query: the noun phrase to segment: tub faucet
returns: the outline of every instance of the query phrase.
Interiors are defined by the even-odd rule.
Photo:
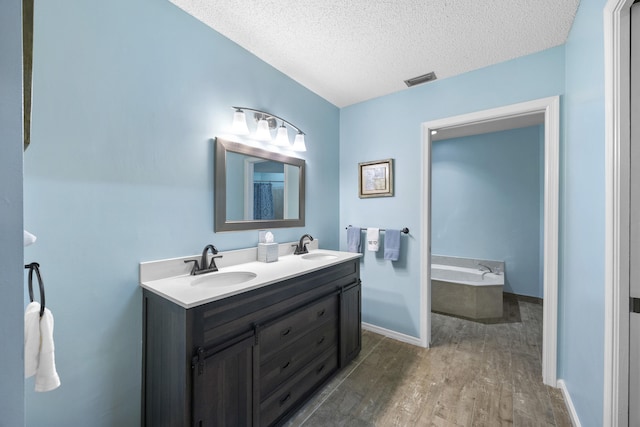
[[[306,245],[309,243],[304,243],[304,240],[308,237],[309,241],[313,241],[314,239],[311,235],[307,234],[304,234],[300,239],[298,245],[293,245],[291,246],[295,247],[294,255],[297,255],[309,253]]]
[[[485,267],[488,271],[486,272],[491,273],[493,273],[494,272],[491,267],[488,266],[481,263],[477,263],[475,264],[481,267]]]
[[[198,275],[218,271],[218,268],[215,263],[215,258],[222,258],[222,255],[218,255],[218,250],[214,245],[210,244],[204,247],[199,265],[198,260],[184,260],[185,263],[193,262],[194,264],[192,269],[190,273],[192,275]],[[209,251],[211,251],[213,255],[211,262],[207,267],[207,256]]]

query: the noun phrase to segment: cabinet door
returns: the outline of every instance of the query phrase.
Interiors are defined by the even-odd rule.
[[[340,367],[343,367],[357,356],[361,349],[361,285],[359,280],[356,284],[344,288],[341,294],[340,320],[341,324],[340,339]]]
[[[254,413],[257,417],[257,411],[254,411],[255,393],[256,388],[254,382],[257,358],[255,342],[255,338],[252,333],[250,337],[243,336],[231,341],[228,346],[207,352],[203,348],[198,349],[193,359],[193,427],[223,426],[254,426]]]

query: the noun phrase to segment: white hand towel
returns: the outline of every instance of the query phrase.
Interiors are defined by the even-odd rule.
[[[40,304],[37,302],[31,302],[27,307],[25,311],[25,378],[35,375],[35,392],[44,392],[52,390],[60,386],[60,380],[56,370],[55,361],[53,335],[54,320],[51,311],[45,308],[42,318],[40,315]]]
[[[25,378],[28,378],[36,374],[38,363],[40,348],[40,315],[39,317],[40,305],[38,302],[32,302],[27,305],[25,312],[24,339]]]
[[[367,246],[369,251],[377,252],[379,248],[379,228],[367,228]]]
[[[35,392],[45,392],[53,390],[60,386],[60,380],[56,369],[54,352],[55,348],[53,338],[54,321],[53,316],[50,310],[45,308],[43,316],[40,319],[40,332],[41,342],[38,367],[36,374],[35,387]]]

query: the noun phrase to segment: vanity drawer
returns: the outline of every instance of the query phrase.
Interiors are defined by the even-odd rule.
[[[269,426],[281,416],[301,400],[306,398],[314,391],[316,387],[326,379],[337,369],[338,361],[337,346],[329,349],[314,361],[310,363],[293,377],[285,383],[275,392],[265,400],[263,400],[260,406],[260,426]]]
[[[268,360],[260,365],[260,395],[263,400],[282,383],[292,376],[299,370],[328,349],[337,346],[337,332],[338,326],[336,318],[333,318],[308,333],[276,353]]]
[[[304,307],[297,311],[284,316],[279,320],[264,327],[260,332],[259,340],[261,348],[261,360],[264,361],[277,351],[293,342],[308,332],[316,328],[329,319],[337,318],[339,299],[337,295],[332,295],[317,302]]]

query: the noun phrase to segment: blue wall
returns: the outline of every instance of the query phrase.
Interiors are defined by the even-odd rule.
[[[0,346],[0,426],[23,426],[24,417],[23,306],[24,273],[23,264],[23,184],[22,83],[22,35],[21,0],[10,0],[1,2],[0,9],[0,264],[0,335],[2,342]]]
[[[221,251],[257,245],[258,232],[213,233],[213,138],[229,131],[233,113],[230,105],[249,105],[284,117],[307,131],[307,195],[307,227],[275,230],[277,241],[294,241],[305,231],[320,239],[322,247],[338,249],[339,177],[333,172],[339,153],[339,110],[166,1],[144,0],[70,0],[62,2],[36,2],[33,134],[33,144],[25,154],[25,226],[40,238],[29,250],[29,258],[40,261],[47,288],[47,302],[55,318],[56,361],[63,386],[49,393],[33,393],[33,381],[27,381],[27,426],[139,426],[141,381],[141,293],[138,283],[138,262],[199,253],[207,243],[214,243]],[[21,331],[10,338],[21,340]]]
[[[460,257],[504,261],[506,266],[505,292],[543,298],[542,260],[540,256],[543,225],[542,207],[543,187],[543,161],[544,139],[543,125],[438,141],[432,143],[432,254]]]
[[[409,227],[412,235],[402,237],[403,244],[400,261],[393,263],[385,261],[371,253],[365,253],[361,272],[363,284],[363,321],[415,337],[419,336],[420,276],[421,197],[422,145],[421,124],[427,121],[560,94],[564,93],[564,47],[560,46],[531,55],[454,77],[433,82],[341,109],[340,114],[340,221],[341,229],[349,224],[363,226],[398,228]],[[357,163],[386,158],[395,158],[395,196],[390,198],[358,199]],[[346,250],[346,233],[342,233],[340,247]]]
[[[341,227],[348,224],[390,227],[409,226],[413,234],[406,239],[402,259],[394,264],[382,261],[366,252],[363,262],[363,321],[418,337],[419,329],[420,218],[421,132],[420,123],[431,120],[553,95],[562,94],[560,218],[558,378],[564,379],[582,425],[597,426],[602,425],[604,308],[604,98],[603,10],[606,0],[588,0],[581,3],[566,45],[539,53],[351,106],[341,110],[340,141],[340,162],[341,178],[340,215]],[[357,199],[357,162],[388,158],[396,158],[396,197],[384,199]],[[341,240],[341,249],[347,248],[344,235]]]
[[[602,426],[603,409],[604,329],[605,204],[604,71],[603,14],[604,0],[582,0],[566,45],[566,95],[564,101],[564,145],[561,155],[562,161],[560,265],[560,283],[559,378],[564,379],[583,426]]]
[[[94,426],[135,425],[139,421],[141,326],[137,262],[195,253],[209,241],[223,250],[255,245],[257,232],[213,234],[213,151],[210,139],[227,131],[231,120],[231,105],[250,105],[280,114],[308,131],[307,192],[307,227],[303,228],[322,240],[324,247],[346,249],[344,225],[410,227],[413,234],[403,237],[402,258],[393,264],[367,252],[363,260],[363,321],[415,336],[419,333],[419,320],[421,122],[563,93],[561,174],[559,352],[559,377],[565,380],[583,426],[602,424],[604,281],[604,133],[602,0],[583,0],[566,45],[338,110],[167,2],[72,0],[61,2],[37,2],[34,82],[33,143],[25,155],[25,227],[40,237],[37,244],[25,250],[25,258],[42,262],[49,304],[56,319],[56,354],[63,385],[52,393],[34,394],[32,381],[27,381],[27,425],[85,425],[88,418]],[[15,351],[22,342],[22,299],[8,283],[22,280],[22,223],[20,131],[15,105],[19,105],[19,0],[3,1],[0,17],[1,125],[0,170],[2,177],[0,213],[2,218],[0,304],[3,348],[0,352],[0,411],[3,423],[22,425],[22,356]],[[395,198],[359,199],[357,195],[357,162],[396,158]],[[275,230],[279,241],[297,239],[303,229]],[[340,174],[331,173],[339,156]]]

